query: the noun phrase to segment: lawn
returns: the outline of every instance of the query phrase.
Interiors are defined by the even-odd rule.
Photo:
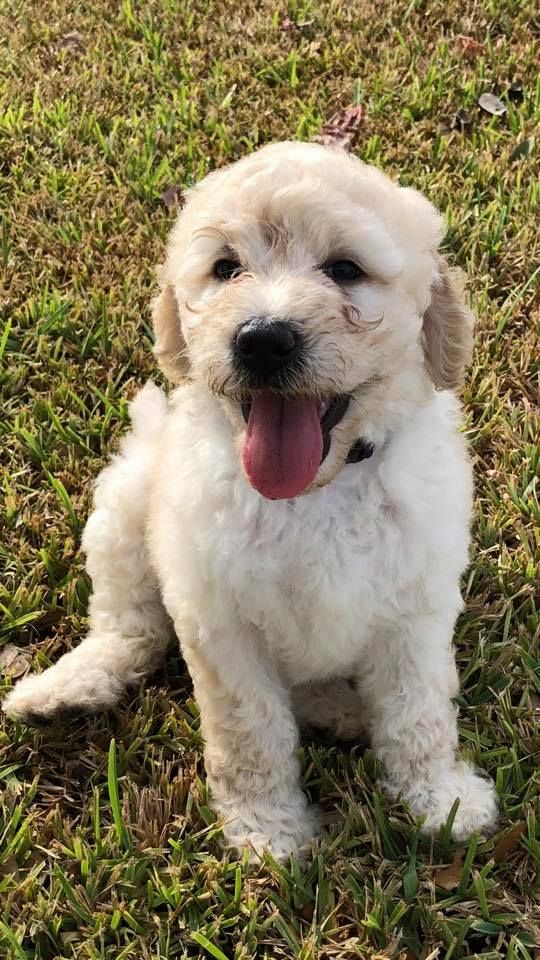
[[[535,958],[539,957],[540,627],[534,592],[538,579],[538,410],[533,368],[538,359],[538,167],[533,147],[540,111],[537,71],[540,25],[532,0],[433,0],[239,4],[238,0],[4,1],[0,9],[0,256],[2,277],[0,347],[2,482],[0,696],[29,666],[42,671],[84,634],[89,586],[78,547],[95,477],[126,426],[126,403],[140,384],[157,373],[150,350],[149,303],[154,290],[154,269],[174,214],[161,199],[167,185],[190,183],[208,170],[275,138],[313,138],[334,111],[361,103],[365,114],[352,148],[358,155],[428,193],[449,220],[448,249],[469,274],[471,298],[478,316],[475,358],[464,392],[468,436],[474,452],[477,479],[473,561],[463,584],[466,607],[455,634],[461,677],[461,750],[493,775],[502,801],[499,833],[456,850],[444,832],[435,842],[421,837],[405,807],[384,797],[372,753],[325,742],[303,743],[304,787],[327,814],[328,828],[308,865],[264,863],[256,873],[223,857],[205,783],[197,709],[181,658],[172,650],[166,668],[110,715],[39,730],[0,720],[0,955],[11,960],[121,960],[309,958]],[[493,116],[477,104],[485,92],[500,96],[506,112]]]

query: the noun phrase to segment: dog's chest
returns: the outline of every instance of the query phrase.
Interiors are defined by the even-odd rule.
[[[396,570],[404,568],[399,559],[403,545],[402,530],[374,477],[357,488],[352,483],[335,484],[333,490],[326,489],[289,503],[270,503],[258,497],[232,499],[216,514],[211,533],[206,532],[204,548],[214,581],[229,592],[241,617],[259,628],[268,647],[284,672],[297,680],[306,680],[338,673],[353,667],[365,642],[372,633],[374,621],[392,599],[388,594],[388,576],[393,576],[392,593],[397,589]]]
[[[224,629],[242,631],[242,625],[257,627],[260,638],[282,668],[295,682],[347,672],[362,656],[364,644],[375,641],[379,630],[401,625],[404,617],[419,615],[449,590],[454,596],[456,580],[467,561],[470,473],[464,454],[442,397],[422,418],[363,463],[346,465],[331,484],[295,500],[270,502],[248,487],[221,416],[204,410],[204,430],[196,428],[201,414],[187,403],[172,414],[163,446],[166,452],[157,472],[149,528],[149,539],[166,606],[181,631],[188,632],[198,622],[219,633]]]

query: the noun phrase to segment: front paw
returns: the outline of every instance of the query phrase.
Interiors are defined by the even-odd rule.
[[[73,715],[94,713],[98,710],[113,706],[117,701],[122,689],[121,684],[113,677],[99,670],[89,668],[76,670],[74,666],[68,670],[61,662],[40,674],[31,675],[20,680],[2,703],[2,708],[7,715],[33,725],[41,725],[54,722]]]
[[[452,837],[457,841],[463,841],[475,832],[490,833],[495,829],[497,817],[497,796],[492,782],[476,773],[470,764],[462,761],[434,780],[420,781],[404,794],[416,816],[425,816],[423,830],[428,833],[436,833],[446,822],[457,797],[460,801],[452,827]]]
[[[227,846],[236,851],[241,856],[247,849],[249,861],[253,863],[259,863],[267,851],[278,861],[284,861],[292,855],[305,860],[310,854],[311,842],[318,831],[320,820],[316,808],[308,806],[303,795],[300,800],[294,799],[274,805],[270,802],[255,802],[248,800],[227,804],[227,808],[219,810],[223,818],[223,832]]]

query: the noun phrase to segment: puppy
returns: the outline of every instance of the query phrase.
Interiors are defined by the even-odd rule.
[[[171,235],[153,313],[158,361],[177,387],[168,402],[157,386],[147,385],[131,404],[133,430],[97,482],[95,506],[82,540],[94,589],[88,638],[43,674],[20,680],[4,704],[7,713],[25,720],[51,718],[65,710],[97,711],[115,705],[127,684],[138,684],[163,658],[172,621],[193,680],[201,715],[207,775],[228,844],[256,856],[269,849],[278,859],[303,850],[316,832],[316,818],[299,786],[298,722],[332,727],[351,737],[367,729],[391,796],[401,796],[428,831],[437,831],[459,799],[452,832],[457,839],[492,826],[497,813],[493,785],[457,756],[456,697],[458,682],[452,646],[453,626],[462,605],[458,581],[467,563],[472,493],[471,472],[455,394],[472,348],[472,322],[457,278],[437,251],[443,234],[442,219],[424,197],[338,150],[312,144],[284,143],[269,146],[206,178],[191,191]]]

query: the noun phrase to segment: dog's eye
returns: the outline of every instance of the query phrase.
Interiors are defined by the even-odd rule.
[[[216,279],[223,281],[228,281],[235,278],[237,276],[242,272],[242,267],[238,260],[223,258],[215,263],[213,271]]]
[[[359,266],[352,261],[348,260],[339,260],[324,266],[323,269],[327,276],[337,283],[353,281],[359,279],[363,276],[363,272]]]

